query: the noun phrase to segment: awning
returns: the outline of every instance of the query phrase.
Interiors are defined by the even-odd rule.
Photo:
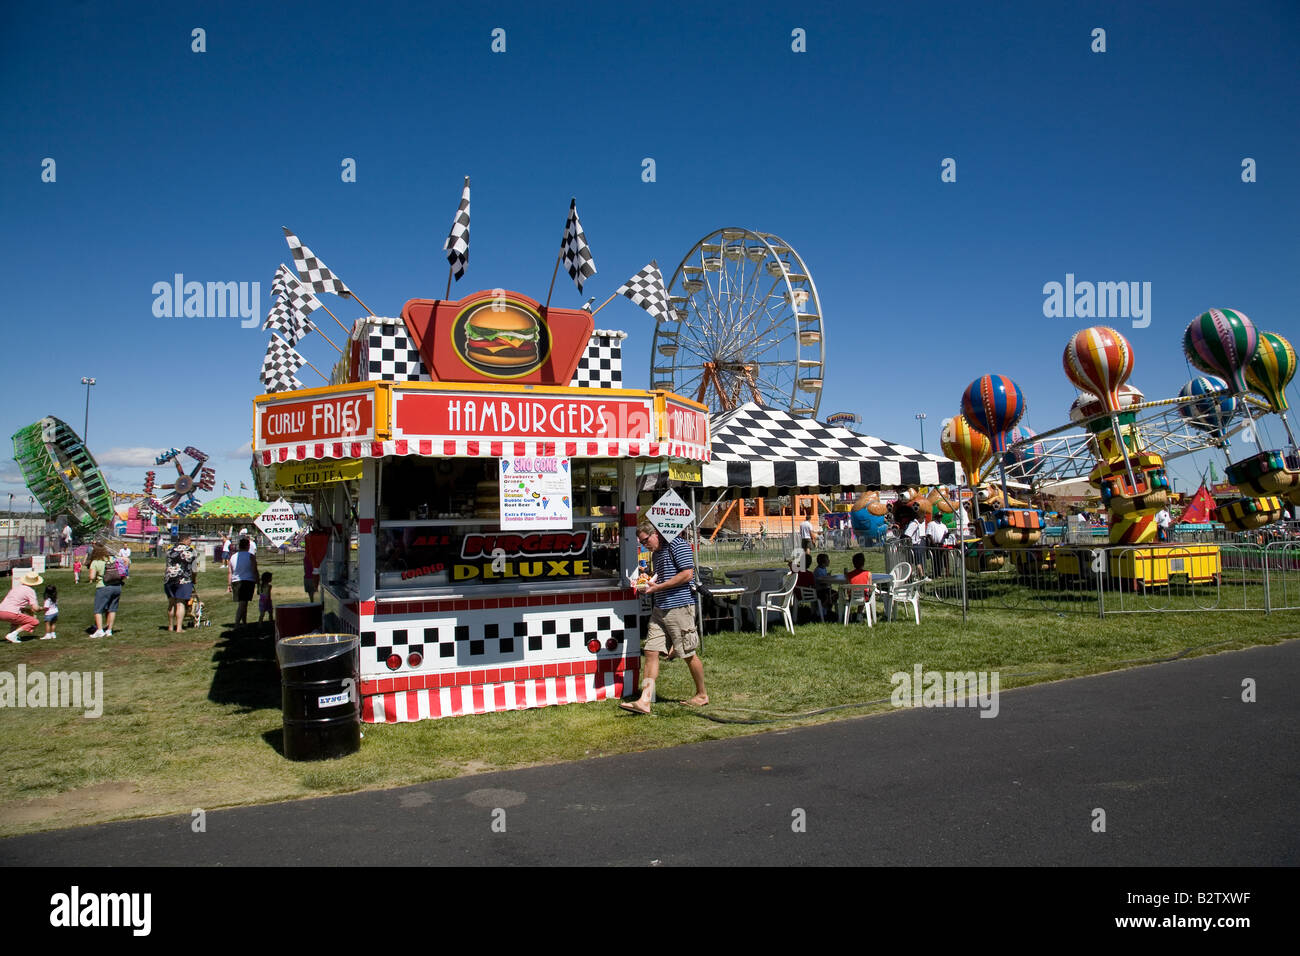
[[[704,488],[738,488],[741,494],[768,489],[788,490],[849,488],[863,486],[913,486],[956,483],[962,473],[955,463],[905,446],[834,427],[749,403],[714,418],[709,426],[712,438],[712,459],[702,467]]]

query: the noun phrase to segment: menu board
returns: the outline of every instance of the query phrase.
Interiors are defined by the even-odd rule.
[[[501,530],[556,530],[572,528],[572,480],[569,457],[543,456],[500,458],[501,473],[499,485],[500,501],[500,526]]]

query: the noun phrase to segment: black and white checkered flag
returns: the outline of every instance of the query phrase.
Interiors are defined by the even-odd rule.
[[[298,278],[312,291],[318,293],[331,293],[342,296],[351,296],[351,290],[286,227],[282,227],[294,260]]]
[[[294,375],[305,363],[305,361],[292,347],[272,334],[268,347],[260,375],[260,379],[266,387],[266,393],[298,389],[302,387]]]
[[[596,274],[596,268],[576,211],[576,199],[572,199],[562,242],[563,263],[570,276],[575,282],[581,294],[584,280]]]
[[[277,271],[271,289],[277,293],[278,299],[269,313],[263,328],[276,330],[292,346],[315,329],[309,317],[312,312],[323,307],[318,299],[282,265],[283,273]]]
[[[280,299],[272,307],[263,326],[263,330],[271,330],[276,332],[290,345],[295,345],[310,331],[301,320],[299,315],[284,299]]]
[[[672,317],[669,307],[669,300],[657,262],[653,261],[616,290],[616,294],[623,295],[645,310],[658,321],[669,321]]]
[[[468,259],[470,220],[470,178],[465,177],[461,200],[444,247],[453,276],[457,281],[464,275]]]
[[[281,264],[276,271],[271,284],[271,292],[274,297],[279,298],[285,294],[290,280],[295,284],[299,284],[290,269],[286,265]]]
[[[308,316],[313,312],[324,307],[308,288],[290,276],[281,298],[299,317],[310,328]]]

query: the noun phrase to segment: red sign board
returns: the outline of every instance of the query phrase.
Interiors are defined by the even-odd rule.
[[[374,411],[373,396],[370,391],[358,394],[331,395],[291,402],[258,404],[258,447],[296,443],[317,442],[345,439],[366,439],[372,435],[374,428]]]
[[[532,395],[501,392],[426,392],[405,391],[395,394],[394,438],[469,438],[474,439],[573,440],[622,439],[647,440],[651,437],[652,401],[644,400],[573,396]]]
[[[689,443],[697,445],[706,445],[708,437],[708,426],[707,413],[703,410],[667,399],[665,403],[666,411],[665,436],[669,441]]]
[[[401,310],[408,334],[420,353],[433,381],[448,382],[492,382],[568,386],[595,328],[591,313],[572,309],[544,308],[535,300],[522,294],[499,289],[482,291],[459,300],[412,299]]]

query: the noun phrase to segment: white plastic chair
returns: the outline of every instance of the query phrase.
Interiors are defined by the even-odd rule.
[[[874,585],[849,585],[844,590],[843,624],[847,625],[852,614],[860,609],[864,610],[868,627],[872,627],[876,619],[875,600],[876,590]]]
[[[893,578],[893,586],[896,587],[905,583],[911,577],[913,570],[912,565],[906,561],[898,561],[891,570],[890,573]]]
[[[760,623],[760,632],[763,637],[766,633],[768,612],[780,613],[788,632],[794,633],[791,610],[795,599],[794,592],[798,574],[790,573],[783,578],[782,590],[761,592],[756,610]]]
[[[892,590],[892,600],[890,606],[890,613],[889,620],[893,620],[894,609],[900,604],[911,604],[914,612],[915,623],[919,625],[919,600],[921,595],[922,585],[932,580],[927,577],[904,584],[895,586]]]
[[[818,593],[816,587],[808,587],[796,586],[796,593],[799,604],[811,604],[818,621],[824,623],[825,621],[825,613]]]

